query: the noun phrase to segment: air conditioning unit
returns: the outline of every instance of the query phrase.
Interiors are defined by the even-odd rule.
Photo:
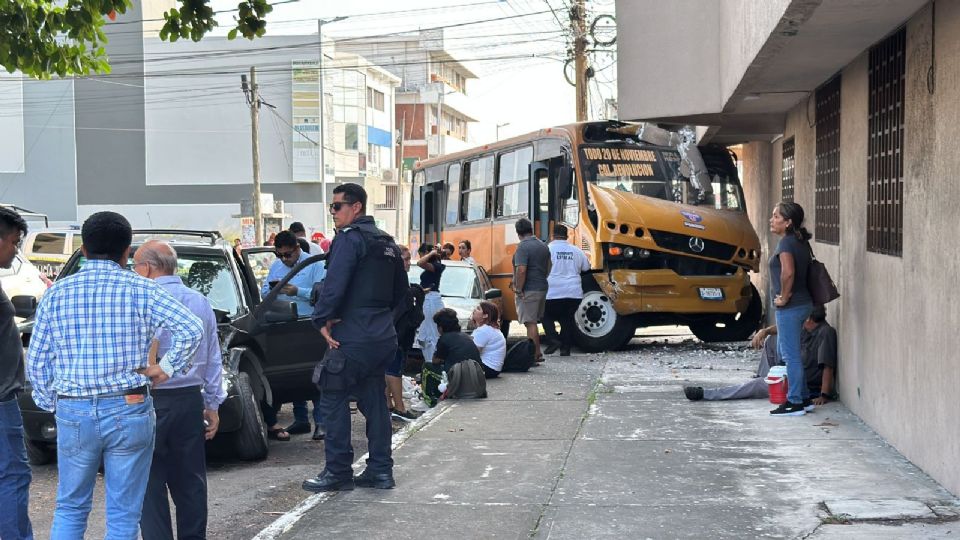
[[[395,178],[394,169],[385,169],[382,173],[382,178],[384,182],[394,182]]]

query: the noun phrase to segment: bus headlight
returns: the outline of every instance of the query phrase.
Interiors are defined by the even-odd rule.
[[[638,251],[638,256],[641,258],[648,258],[651,256],[651,252],[649,250],[645,249],[641,249],[639,250]]]
[[[634,258],[636,254],[636,252],[635,248],[631,247],[628,247],[624,248],[623,253],[625,258]]]

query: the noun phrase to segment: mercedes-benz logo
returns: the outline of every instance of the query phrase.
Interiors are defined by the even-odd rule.
[[[701,253],[705,248],[705,244],[703,239],[698,237],[690,237],[688,245],[691,250],[696,253]]]

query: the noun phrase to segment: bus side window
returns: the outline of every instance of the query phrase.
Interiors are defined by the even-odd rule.
[[[497,179],[496,211],[495,216],[500,217],[523,215],[528,211],[529,185],[529,167],[533,154],[533,147],[526,147],[500,154]]]
[[[445,221],[446,225],[456,225],[459,221],[460,217],[459,212],[460,208],[459,204],[460,188],[460,177],[461,167],[459,163],[450,164],[447,175],[447,184],[448,194],[447,192],[446,216]]]
[[[462,186],[461,207],[461,220],[467,222],[491,218],[492,202],[492,192],[494,173],[494,155],[489,155],[465,163]]]

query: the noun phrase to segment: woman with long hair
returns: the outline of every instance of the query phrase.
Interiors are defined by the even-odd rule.
[[[500,328],[500,315],[498,307],[494,303],[487,301],[481,301],[472,313],[472,319],[475,325],[472,337],[481,355],[481,362],[486,378],[496,378],[502,370],[506,354],[506,340]]]
[[[420,284],[425,293],[423,308],[424,319],[417,331],[416,340],[420,347],[424,358],[424,362],[429,363],[433,360],[440,334],[433,319],[434,314],[444,308],[439,288],[444,266],[441,261],[441,255],[439,247],[423,243],[418,250],[419,258],[416,263],[423,270],[420,276]]]
[[[804,211],[798,203],[783,201],[776,205],[769,223],[771,232],[781,238],[769,262],[771,286],[777,326],[777,346],[781,356],[787,367],[788,392],[787,401],[770,413],[774,415],[798,416],[814,409],[806,383],[801,355],[801,334],[803,323],[813,308],[812,301],[807,284],[807,274],[811,256],[809,241],[811,234],[803,227]]]

